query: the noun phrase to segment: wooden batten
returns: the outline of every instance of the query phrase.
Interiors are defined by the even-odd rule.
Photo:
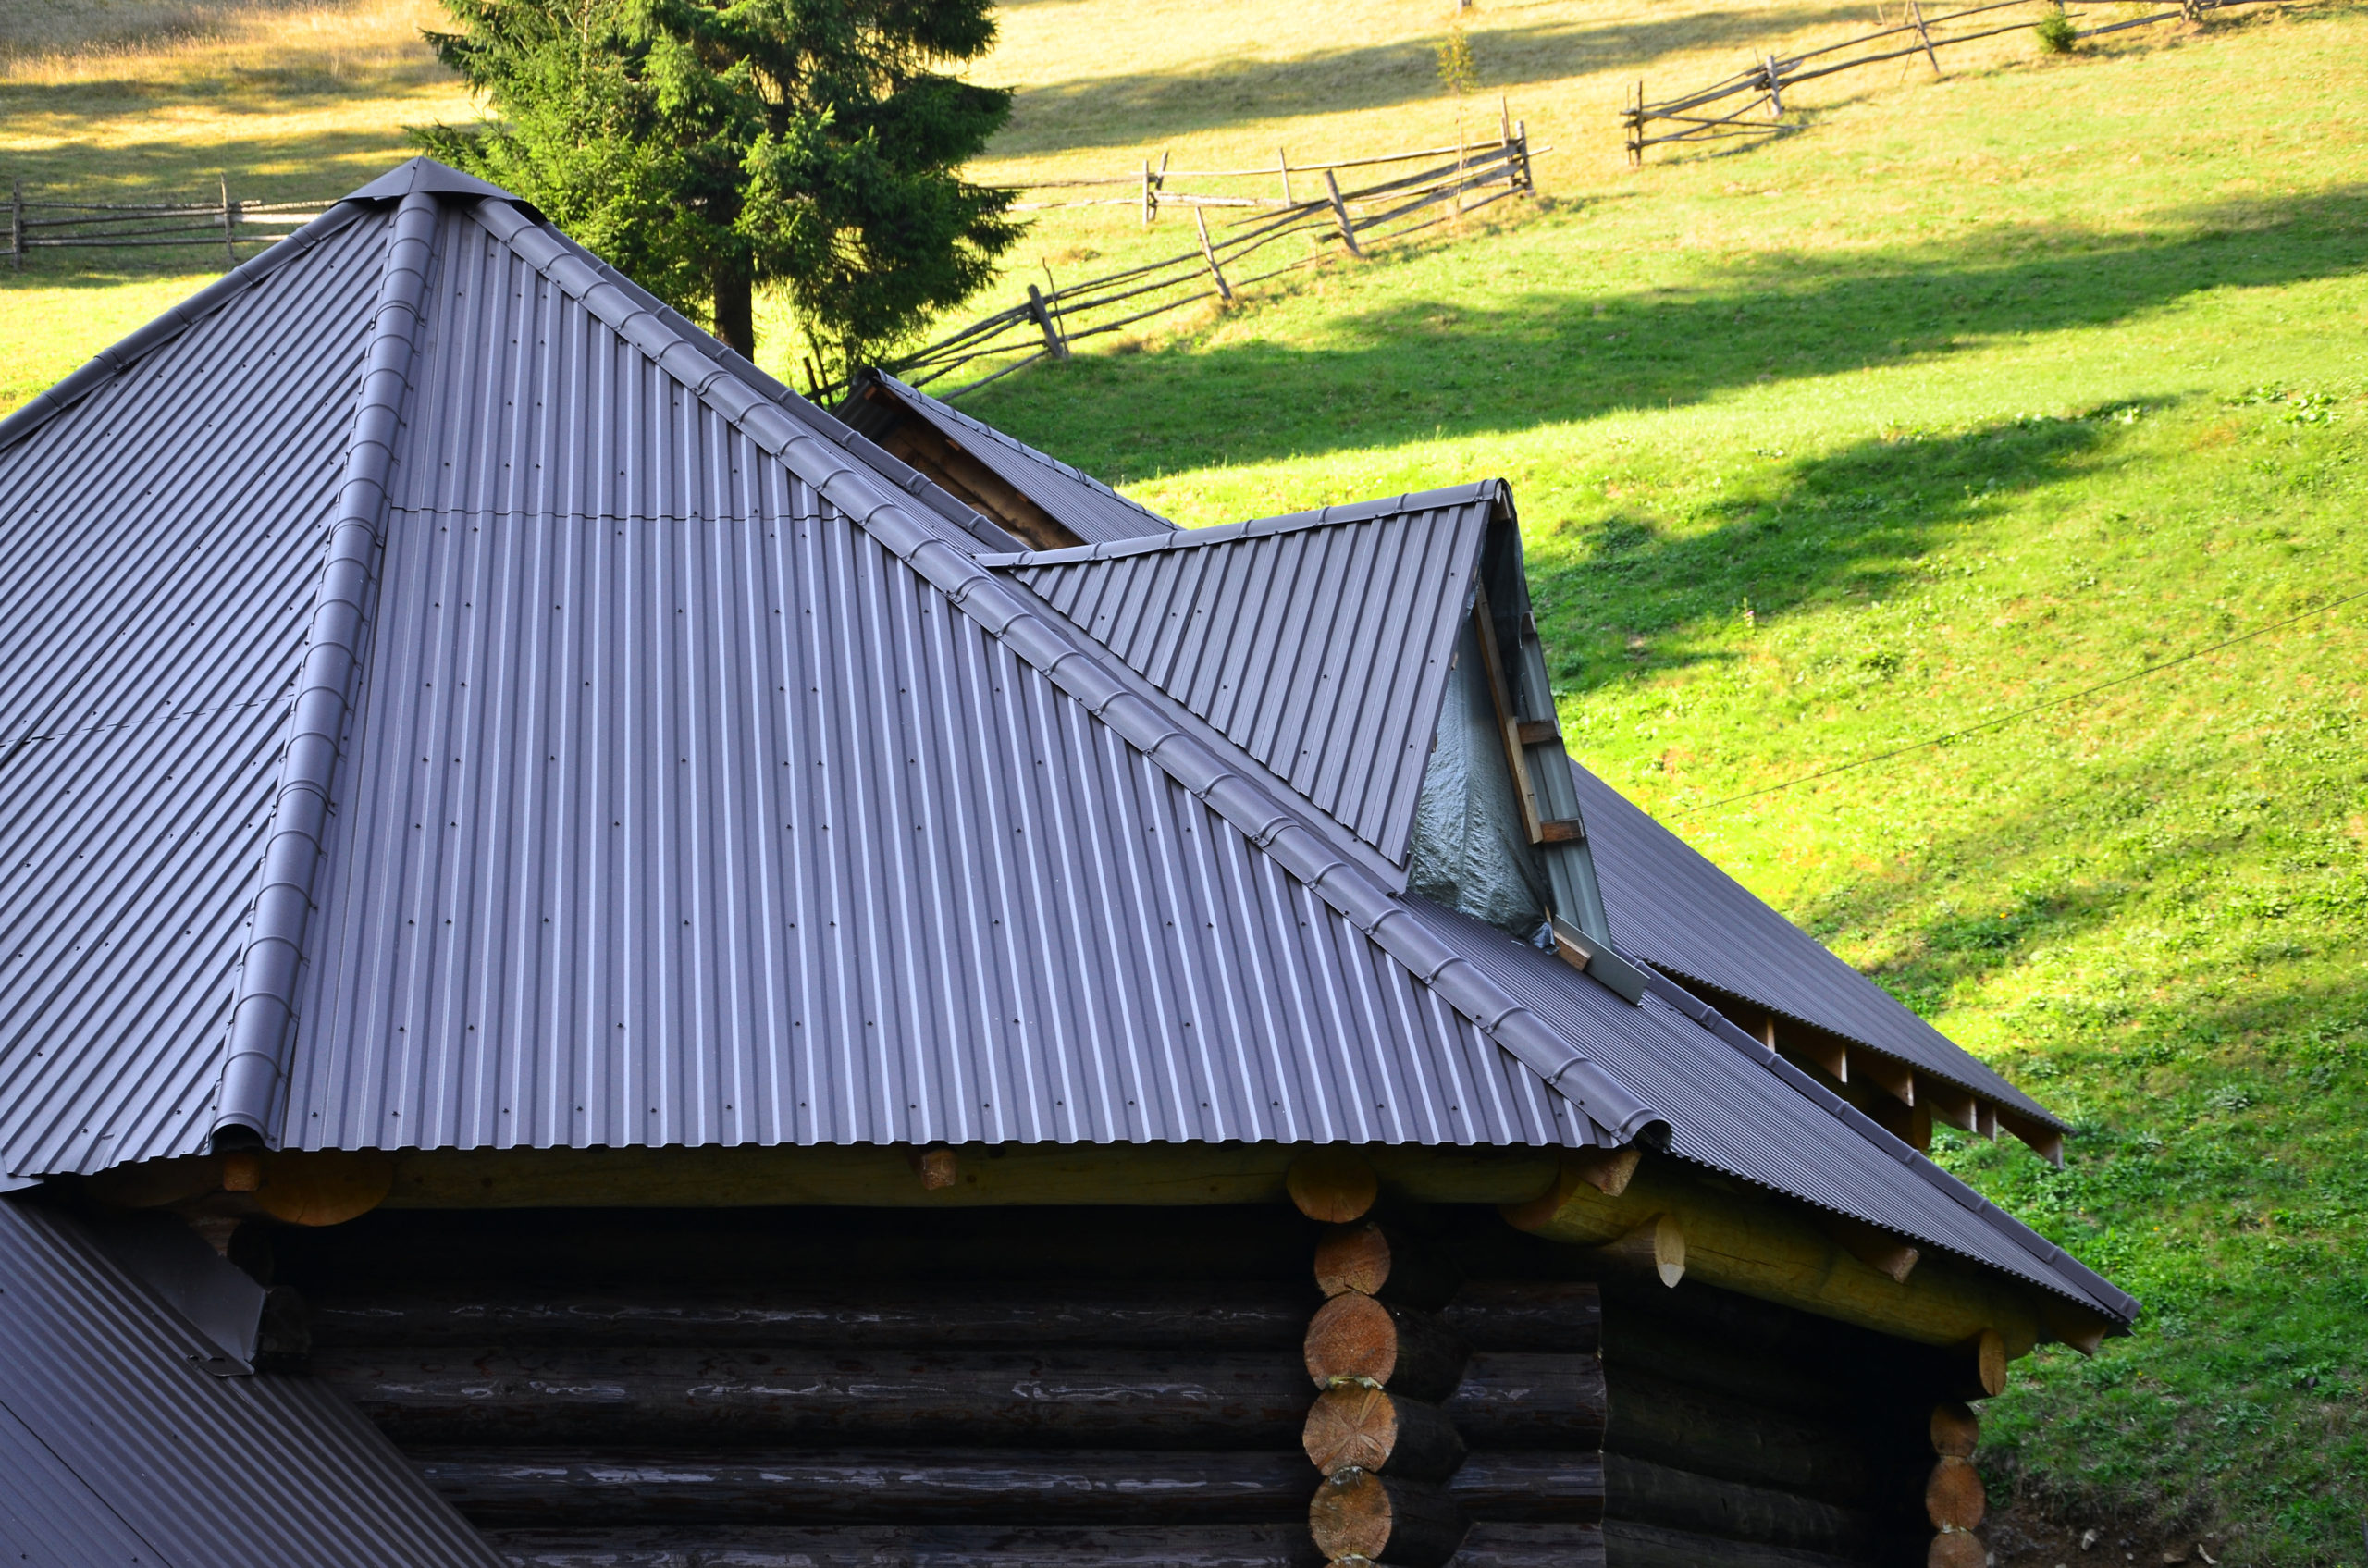
[[[1858,1259],[1824,1229],[1809,1209],[1771,1197],[1714,1188],[1671,1159],[1652,1155],[1642,1164],[1622,1197],[1611,1197],[1569,1172],[1549,1197],[1504,1210],[1510,1223],[1547,1239],[1592,1247],[1616,1241],[1659,1216],[1671,1216],[1683,1228],[1687,1276],[1725,1289],[1927,1344],[1955,1346],[1994,1331],[2010,1358],[2027,1353],[2041,1336],[2038,1292],[2024,1290],[1950,1257],[1926,1257],[1903,1281]]]
[[[1930,1075],[1919,1072],[1915,1074],[1914,1104],[1929,1106],[1936,1119],[1967,1131],[1978,1132],[1980,1129],[1976,1097],[1970,1093]]]
[[[872,401],[897,410],[902,422],[879,439],[881,446],[979,512],[994,520],[1034,549],[1070,548],[1084,543],[1074,533],[937,427],[896,403],[889,395],[874,387],[868,394]]]
[[[1858,1080],[1873,1086],[1904,1105],[1914,1106],[1918,1103],[1917,1098],[1918,1080],[1914,1070],[1906,1064],[1871,1051],[1862,1051],[1856,1054],[1854,1065],[1857,1070]]]
[[[2061,1130],[2015,1110],[2001,1106],[1994,1111],[2000,1126],[2021,1141],[2059,1169],[2064,1165],[2064,1135]]]
[[[1896,1281],[1905,1283],[1920,1257],[1920,1250],[1898,1237],[1854,1218],[1830,1215],[1821,1221],[1828,1234],[1855,1258]]]

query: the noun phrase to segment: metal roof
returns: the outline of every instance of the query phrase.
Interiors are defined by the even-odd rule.
[[[1113,487],[1017,439],[886,373],[867,371],[857,396],[851,396],[841,411],[856,429],[872,435],[875,421],[858,396],[862,387],[874,386],[977,460],[1089,545],[1178,532],[1178,525],[1120,494]]]
[[[1984,1062],[1971,1055],[1751,893],[1598,777],[1572,764],[1607,910],[1616,939],[1630,952],[1672,975],[1751,1002],[1779,1016],[1819,1028],[1886,1055],[2060,1130],[2064,1124]]]
[[[0,1554],[37,1568],[336,1568],[499,1565],[500,1559],[343,1397],[308,1377],[271,1373],[223,1377],[201,1369],[216,1348],[118,1266],[75,1218],[21,1196],[0,1199]]]
[[[1008,537],[741,363],[510,200],[419,160],[292,242],[0,427],[0,497],[73,491],[75,506],[0,510],[0,559],[64,562],[103,525],[127,561],[166,562],[216,488],[278,502],[191,548],[215,572],[159,565],[92,600],[59,565],[23,587],[52,610],[0,650],[24,746],[0,770],[11,861],[2,1169],[38,1175],[200,1150],[215,1136],[310,1148],[1221,1140],[1527,1144],[1622,1142],[1701,1120],[1683,1050],[1717,1056],[1719,1025],[1626,1005],[1564,965],[1474,947],[1353,833],[1304,800],[1225,730],[1087,636],[1014,570]],[[1453,578],[1496,487],[1240,528],[1177,556],[1367,561],[1365,588],[1408,612],[1372,622],[1405,670],[1464,601]],[[141,616],[168,602],[193,658],[253,638],[234,677],[202,662],[159,714]],[[1348,685],[1392,747],[1426,722],[1400,710],[1427,688],[1375,662]],[[1872,1180],[1799,1195],[1896,1228],[1924,1222]],[[1718,1168],[1770,1180],[1745,1138],[1759,1102],[1741,1097],[1734,1137],[1684,1145]],[[1836,1118],[1770,1116],[1762,1140],[1859,1138]],[[105,509],[149,451],[170,464],[134,506]],[[253,588],[290,580],[274,623],[254,631]],[[1304,577],[1262,575],[1260,594],[1291,597]],[[1079,574],[1153,561],[1108,553]],[[71,704],[90,735],[55,728]]]
[[[2139,1303],[1921,1155],[1697,1000],[1660,982],[1628,1016],[1634,1027],[1610,1033],[1600,1020],[1625,1005],[1562,962],[1476,920],[1420,899],[1410,901],[1426,927],[1570,1035],[1599,1041],[1597,1064],[1655,1105],[1668,1118],[1670,1153],[1838,1214],[1855,1216],[2072,1298],[2126,1322],[2135,1317]]]
[[[1402,864],[1459,627],[1468,612],[1482,545],[1492,521],[1506,511],[1501,484],[1491,482],[1352,506],[1077,549],[1026,553],[987,562],[1032,589],[1078,627],[1393,864]]]

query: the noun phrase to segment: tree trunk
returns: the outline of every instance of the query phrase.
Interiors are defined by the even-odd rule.
[[[729,348],[753,362],[756,347],[753,315],[753,281],[746,273],[720,264],[710,274],[713,301],[713,335]]]

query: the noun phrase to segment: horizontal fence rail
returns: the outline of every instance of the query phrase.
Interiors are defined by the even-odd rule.
[[[1369,245],[1398,240],[1511,197],[1535,192],[1532,159],[1552,149],[1530,147],[1524,124],[1503,116],[1496,140],[1326,163],[1290,164],[1285,155],[1264,169],[1183,171],[1146,163],[1141,177],[1051,182],[1030,190],[1134,186],[1132,196],[1014,204],[1025,208],[1139,205],[1148,225],[1169,206],[1191,212],[1194,248],[1087,281],[1059,285],[1047,269],[1045,286],[1026,285],[1026,299],[884,364],[882,369],[947,398],[959,397],[1042,360],[1067,358],[1076,344],[1205,300],[1232,301],[1241,290],[1322,260],[1322,251],[1269,265],[1261,253],[1292,235],[1309,235],[1362,257]],[[1276,179],[1276,197],[1187,191],[1172,187],[1170,180]],[[1420,167],[1344,190],[1338,179],[1341,169],[1381,169],[1411,164]],[[818,399],[835,398],[846,389],[843,381],[820,381],[808,363],[808,390]],[[1210,211],[1240,209],[1212,225]],[[944,383],[967,373],[969,377],[948,389]]]
[[[240,246],[265,247],[328,209],[330,202],[257,202],[232,198],[224,180],[219,200],[214,203],[104,203],[28,200],[21,179],[10,179],[6,258],[20,271],[30,253],[46,249],[109,249],[159,247],[219,247],[227,265],[237,263]]]
[[[1660,102],[1648,101],[1643,81],[1636,82],[1621,116],[1630,165],[1641,167],[1646,148],[1669,143],[1710,142],[1733,138],[1762,139],[1786,132],[1784,93],[1802,84],[1837,73],[1921,55],[1938,75],[1940,49],[2037,27],[2056,10],[2049,5],[2043,15],[1998,23],[1987,19],[1964,30],[1972,19],[1991,19],[2005,9],[2029,8],[2035,0],[1997,0],[1929,17],[1918,0],[1907,0],[1902,22],[1789,57],[1770,53],[1735,75],[1689,93]],[[2179,0],[2177,5],[2140,16],[2074,31],[2074,38],[2086,38],[2167,21],[2200,19],[2204,13],[2260,0]]]

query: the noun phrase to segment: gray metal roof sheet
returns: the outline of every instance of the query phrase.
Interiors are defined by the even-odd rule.
[[[2064,1125],[2042,1106],[1762,901],[1599,778],[1574,763],[1573,772],[1614,938],[1634,955],[1674,976],[1750,1001],[1781,1017],[1811,1025],[1906,1062],[1946,1081],[2058,1128]]]
[[[174,910],[197,957],[139,925],[115,969],[75,957],[92,917],[18,924],[9,982],[48,1010],[13,1037],[8,1170],[87,1169],[202,1146],[207,1129],[246,1126],[291,1147],[515,1147],[820,1142],[1272,1140],[1532,1144],[1623,1142],[1702,1113],[1660,1019],[1560,965],[1480,951],[1400,895],[1355,837],[993,562],[968,514],[736,362],[507,198],[423,191],[414,177],[395,215],[347,203],[339,234],[383,253],[327,282],[331,235],[245,283],[288,345],[270,375],[302,386],[372,365],[368,384],[228,440],[214,466],[302,450],[338,480],[213,547],[227,585],[261,534],[310,521],[323,586],[291,600],[251,704],[102,734],[166,736],[84,781],[10,760],[0,782],[31,901]],[[168,444],[204,399],[190,390],[253,365],[225,353],[240,294],[0,427],[0,487],[58,484],[58,472]],[[1240,528],[1208,552],[1358,531],[1449,573],[1488,488]],[[128,641],[76,675],[69,607],[7,649],[26,711],[53,713],[73,690],[136,687],[142,651]],[[251,605],[226,588],[190,605],[195,649],[251,623]],[[135,558],[198,522],[170,504],[131,512]],[[77,524],[71,512],[0,518],[37,558]],[[281,736],[301,653],[303,735],[337,737],[335,769]],[[1433,585],[1397,630],[1419,643],[1458,595]],[[1822,1197],[1879,1224],[1893,1213],[1873,1182]],[[218,804],[173,843],[170,784]],[[1750,1174],[1741,1133],[1688,1146]],[[243,1054],[226,1065],[221,1000],[234,994]],[[210,1070],[224,1073],[210,1117],[188,1109]],[[68,858],[101,842],[112,858],[85,876]],[[1424,511],[1447,549],[1392,521]]]
[[[991,563],[1032,589],[1078,627],[1393,864],[1402,864],[1460,624],[1468,611],[1482,543],[1502,504],[1500,485],[1487,483],[1361,505],[1085,548],[1020,554]]]
[[[277,762],[360,370],[360,350],[385,244],[384,218],[368,216],[329,236],[302,265],[280,267],[0,452],[0,599],[11,607],[0,657],[0,1168],[73,1169],[202,1144],[265,821],[262,809]],[[318,336],[300,346],[287,332],[293,320]],[[204,442],[208,461],[191,463],[191,443]]]
[[[2137,1315],[2138,1303],[1763,1047],[1682,993],[1649,993],[1629,1029],[1607,1032],[1604,1017],[1625,1005],[1560,960],[1463,915],[1421,899],[1409,900],[1426,926],[1568,1033],[1598,1042],[1597,1065],[1651,1101],[1668,1118],[1670,1153],[1838,1214],[1854,1216],[1975,1262],[1990,1266],[2128,1322]]]
[[[868,378],[980,462],[1087,543],[1103,543],[1177,532],[1178,525],[1119,493],[1114,488],[884,373],[872,372]],[[863,415],[859,406],[847,409],[848,416],[862,428]]]
[[[69,1568],[143,1564],[154,1568],[426,1568],[429,1564],[493,1568],[501,1560],[343,1397],[307,1377],[277,1374],[219,1377],[199,1367],[215,1349],[117,1266],[71,1216],[20,1197],[0,1199],[0,1544],[12,1561]]]

